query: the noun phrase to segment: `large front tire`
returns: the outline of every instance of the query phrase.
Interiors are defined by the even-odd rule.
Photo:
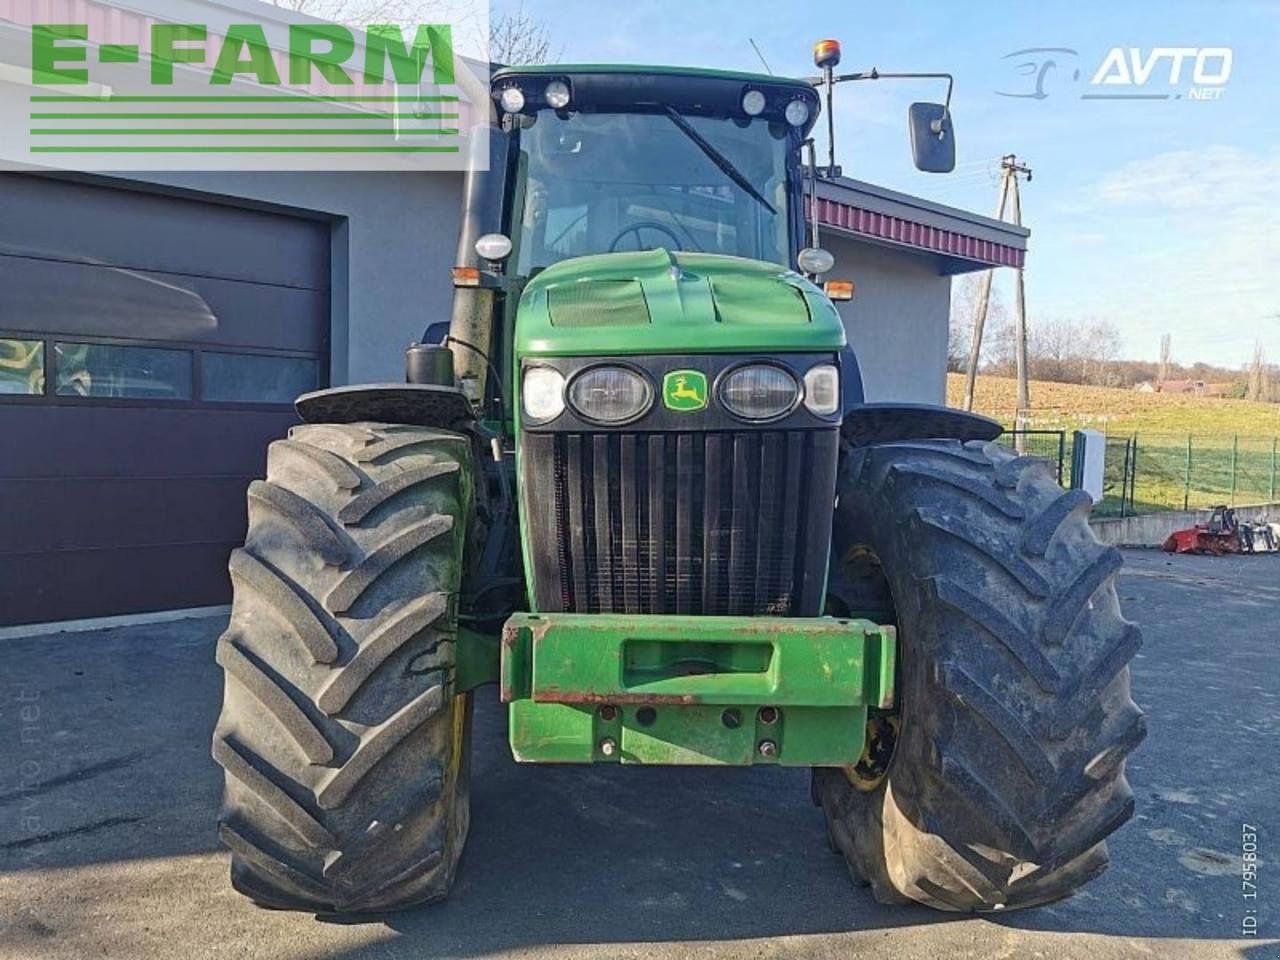
[[[1117,551],[1098,542],[1087,525],[1090,497],[1082,492],[1063,493],[1042,463],[984,443],[920,442],[880,446],[851,452],[842,472],[833,546],[833,595],[849,606],[890,607],[900,638],[897,709],[871,718],[872,748],[857,768],[815,770],[813,792],[825,811],[832,846],[843,854],[856,880],[868,884],[881,903],[918,902],[947,911],[986,911],[1030,906],[1063,898],[1107,867],[1106,837],[1132,815],[1133,799],[1124,774],[1124,758],[1145,736],[1144,718],[1130,697],[1128,664],[1140,645],[1140,631],[1121,616],[1113,579],[1122,562]]]
[[[379,912],[446,895],[467,835],[470,708],[466,695],[455,695],[453,677],[456,604],[473,501],[470,446],[462,436],[414,427],[359,424],[299,426],[269,449],[268,479],[250,486],[248,541],[230,560],[235,599],[229,628],[217,645],[225,677],[224,707],[214,736],[213,755],[227,775],[219,834],[231,851],[234,888],[264,906],[327,913]]]

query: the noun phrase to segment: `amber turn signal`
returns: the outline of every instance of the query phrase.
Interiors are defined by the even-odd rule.
[[[833,301],[852,301],[855,290],[855,284],[851,281],[827,281],[824,285],[825,294]]]

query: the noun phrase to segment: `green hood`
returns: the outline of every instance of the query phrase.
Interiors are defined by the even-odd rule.
[[[516,322],[516,357],[839,351],[846,343],[842,319],[820,289],[800,275],[776,264],[711,254],[659,250],[587,256],[563,261],[544,270],[528,283],[520,302]]]

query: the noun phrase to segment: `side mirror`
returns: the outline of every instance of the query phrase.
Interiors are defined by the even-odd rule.
[[[909,123],[914,164],[921,172],[936,173],[948,173],[954,171],[956,154],[955,137],[949,108],[941,104],[918,102],[909,107]]]

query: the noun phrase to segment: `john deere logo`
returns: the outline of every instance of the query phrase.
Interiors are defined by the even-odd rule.
[[[687,412],[698,411],[706,408],[708,404],[708,388],[706,375],[700,371],[686,370],[679,370],[668,373],[665,377],[663,394],[665,406],[674,411]]]

